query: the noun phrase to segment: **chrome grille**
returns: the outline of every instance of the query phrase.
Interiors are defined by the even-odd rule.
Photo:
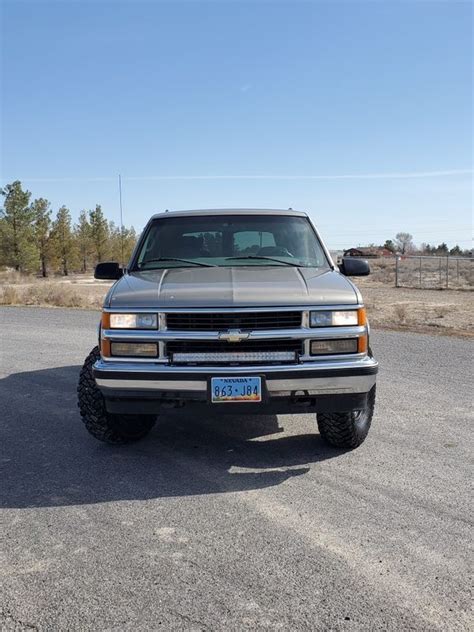
[[[300,328],[302,323],[302,313],[298,311],[270,311],[266,312],[242,312],[220,313],[167,313],[166,318],[167,329],[173,331],[221,331],[231,329],[239,329],[243,331],[251,331]]]

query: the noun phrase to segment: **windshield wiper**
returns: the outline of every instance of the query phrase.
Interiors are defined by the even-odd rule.
[[[247,259],[256,260],[264,260],[273,261],[285,265],[296,267],[303,267],[299,264],[286,261],[267,256],[251,255],[247,255],[245,256],[226,257],[226,260],[243,260]]]
[[[140,268],[149,263],[162,262],[167,261],[171,261],[180,262],[193,265],[204,267],[217,267],[213,264],[205,263],[186,259],[169,257],[159,257],[157,258],[149,259],[141,262],[139,265]]]

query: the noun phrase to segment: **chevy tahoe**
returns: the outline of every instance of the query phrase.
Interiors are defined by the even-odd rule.
[[[369,326],[361,294],[349,277],[369,274],[369,266],[366,260],[346,258],[337,267],[307,213],[290,210],[229,209],[164,212],[153,216],[147,224],[125,269],[111,261],[97,264],[95,278],[115,280],[104,301],[98,344],[85,360],[78,386],[79,409],[87,430],[98,439],[111,443],[125,443],[143,438],[153,427],[157,415],[172,407],[210,407],[221,413],[246,414],[315,413],[320,435],[335,447],[350,449],[362,444],[369,430],[374,410],[378,364],[369,347]]]

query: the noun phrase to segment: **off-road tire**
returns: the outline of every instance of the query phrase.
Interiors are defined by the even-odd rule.
[[[155,416],[139,415],[121,415],[111,414],[106,411],[104,399],[95,381],[92,370],[93,365],[100,357],[99,348],[95,347],[87,357],[81,370],[77,389],[78,397],[78,405],[82,419],[88,432],[97,439],[110,444],[123,444],[136,441],[146,436],[152,428],[155,422]]]
[[[336,413],[317,413],[317,422],[320,434],[330,444],[335,447],[346,449],[353,449],[361,445],[364,441],[369,431],[374,411],[376,388],[374,385],[367,397],[367,404],[366,408],[360,411]]]

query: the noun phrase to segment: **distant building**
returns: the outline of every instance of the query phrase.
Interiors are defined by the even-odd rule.
[[[391,257],[395,254],[388,249],[384,247],[360,247],[356,248],[351,248],[345,251],[344,252],[344,256],[351,257],[378,258],[379,257]]]

